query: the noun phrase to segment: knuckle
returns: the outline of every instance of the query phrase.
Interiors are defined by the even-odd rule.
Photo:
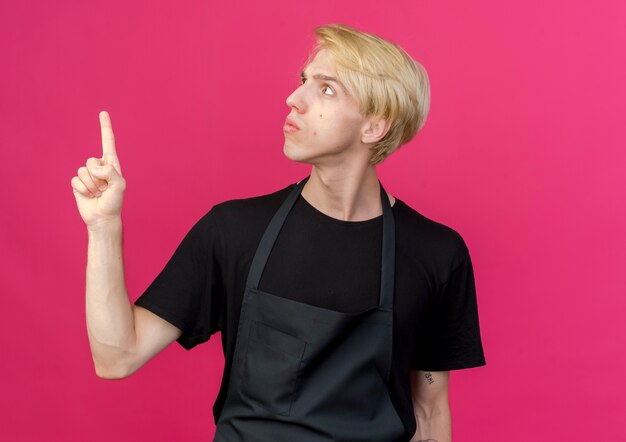
[[[84,176],[86,177],[81,177],[81,180],[84,185],[88,188],[90,189],[95,187],[93,181],[89,176]]]

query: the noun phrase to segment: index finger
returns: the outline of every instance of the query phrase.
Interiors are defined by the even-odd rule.
[[[109,114],[105,111],[101,111],[99,114],[99,118],[101,127],[102,142],[103,154],[103,159],[107,162],[111,162],[107,160],[115,161],[116,157],[115,141],[110,118]]]

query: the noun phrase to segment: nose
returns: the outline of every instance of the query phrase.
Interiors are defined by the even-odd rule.
[[[302,94],[301,87],[298,87],[287,97],[286,102],[287,105],[295,110],[299,113],[305,112],[306,108],[305,101]]]

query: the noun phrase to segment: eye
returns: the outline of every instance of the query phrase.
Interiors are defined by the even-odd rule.
[[[329,94],[325,94],[327,95],[331,95],[329,96],[335,95],[335,93],[333,89],[331,89],[333,88],[327,85],[324,85],[322,88],[322,90],[327,89],[331,91],[333,93]]]

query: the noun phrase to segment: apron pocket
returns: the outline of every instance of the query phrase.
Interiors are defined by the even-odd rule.
[[[245,394],[267,410],[285,416],[289,416],[298,378],[299,368],[307,342],[283,332],[264,323],[252,320],[249,340],[247,344],[243,370],[243,386]]]

